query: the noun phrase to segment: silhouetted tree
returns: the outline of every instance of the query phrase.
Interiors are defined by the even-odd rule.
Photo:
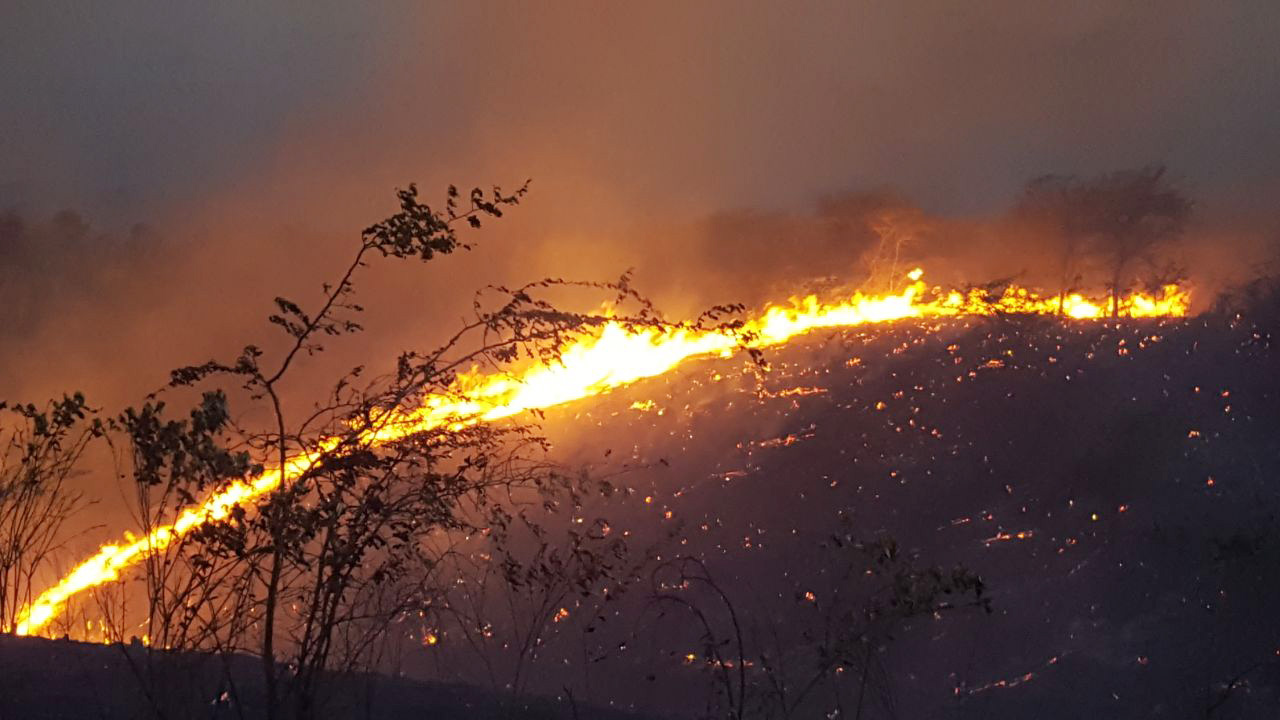
[[[18,421],[5,428],[0,428],[0,631],[12,633],[20,609],[31,601],[38,572],[45,569],[64,539],[63,532],[66,522],[85,505],[83,495],[67,484],[91,441],[103,428],[80,393],[40,406],[30,404],[9,407],[0,401],[0,410],[8,410]]]
[[[1155,262],[1154,252],[1180,238],[1191,215],[1192,202],[1169,184],[1164,166],[1157,166],[1114,172],[1093,180],[1084,187],[1085,223],[1095,241],[1097,250],[1109,269],[1112,317],[1118,317],[1120,294],[1126,290],[1134,264],[1140,261]]]
[[[477,296],[472,317],[434,351],[402,353],[391,374],[366,382],[360,367],[340,377],[326,397],[295,418],[288,412],[282,388],[301,359],[323,351],[322,340],[359,332],[353,277],[373,257],[412,258],[427,261],[465,247],[456,236],[459,224],[478,229],[482,218],[498,217],[525,194],[473,191],[465,208],[453,187],[439,212],[420,202],[414,186],[399,192],[400,211],[364,231],[354,258],[314,311],[281,297],[268,321],[284,329],[288,339],[278,355],[250,345],[231,363],[213,361],[172,371],[171,387],[185,389],[231,378],[271,419],[269,427],[255,431],[232,423],[227,394],[219,386],[206,391],[187,419],[170,420],[160,399],[127,411],[112,424],[130,438],[132,472],[149,532],[162,529],[145,566],[153,647],[212,650],[221,655],[252,652],[261,663],[267,718],[318,716],[326,672],[373,668],[378,646],[395,625],[444,595],[441,583],[452,580],[447,559],[468,538],[501,538],[515,519],[534,532],[539,519],[514,509],[524,505],[576,507],[582,490],[553,466],[535,459],[546,445],[521,422],[482,423],[465,416],[422,422],[433,410],[427,399],[468,399],[455,382],[460,372],[478,366],[503,367],[512,361],[555,362],[564,347],[608,323],[647,328],[738,327],[734,306],[716,307],[693,323],[679,326],[664,322],[624,277],[613,284],[546,280],[515,288],[491,287]],[[589,533],[577,533],[563,551],[548,545],[525,565],[496,547],[503,579],[532,603],[527,623],[517,628],[521,650],[513,688],[522,688],[525,663],[569,593],[593,592],[608,581],[619,552],[615,538],[603,543]],[[163,528],[210,494],[246,483],[275,468],[289,468],[278,485],[179,538],[163,535]],[[575,287],[610,293],[619,312],[611,316],[561,311],[539,295]]]
[[[1117,171],[1084,180],[1070,176],[1048,175],[1037,178],[1028,183],[1015,209],[1015,215],[1039,225],[1054,236],[1060,281],[1060,304],[1078,283],[1084,256],[1094,257],[1105,272],[1112,318],[1121,313],[1120,296],[1132,287],[1135,266],[1140,262],[1157,264],[1157,252],[1180,238],[1191,215],[1193,203],[1169,182],[1165,168],[1159,164],[1141,168]],[[1158,271],[1157,284],[1179,279],[1180,272]]]
[[[1014,210],[1014,217],[1029,225],[1033,232],[1044,235],[1050,245],[1058,276],[1058,313],[1062,315],[1067,295],[1077,291],[1083,278],[1084,264],[1089,242],[1088,231],[1079,212],[1083,203],[1080,183],[1072,176],[1046,175],[1031,180],[1026,184]]]
[[[1146,286],[1159,286],[1184,279],[1180,269],[1158,257],[1158,252],[1181,238],[1192,213],[1192,202],[1169,182],[1164,165],[1149,165],[1145,168],[1122,170],[1087,179],[1065,176],[1041,176],[1028,183],[1014,209],[1014,217],[1024,220],[1051,237],[1059,278],[1059,308],[1082,279],[1085,261],[1092,258],[1103,268],[1112,319],[1121,314],[1120,297],[1134,285],[1135,264],[1145,263],[1154,268]]]

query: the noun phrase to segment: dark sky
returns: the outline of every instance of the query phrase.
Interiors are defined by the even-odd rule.
[[[256,342],[271,298],[280,293],[306,299],[340,262],[360,228],[392,211],[393,187],[417,180],[427,194],[449,182],[512,185],[535,178],[527,207],[485,236],[471,256],[428,269],[376,268],[365,286],[380,327],[361,342],[368,354],[405,347],[463,311],[475,286],[547,274],[611,277],[631,266],[674,303],[737,300],[715,257],[736,250],[734,237],[698,230],[701,252],[681,255],[676,249],[706,218],[744,210],[767,214],[794,255],[819,252],[781,218],[806,215],[821,198],[888,186],[940,217],[975,218],[1002,213],[1026,178],[1048,172],[1088,174],[1163,161],[1199,204],[1198,232],[1224,255],[1241,256],[1278,226],[1271,210],[1280,196],[1280,42],[1280,5],[1270,0],[1058,3],[999,2],[657,3],[75,3],[6,1],[0,19],[0,212],[12,209],[25,228],[4,250],[9,315],[0,331],[0,397],[81,386],[115,403],[159,384],[165,368]],[[87,229],[55,243],[41,223],[63,208],[78,212]],[[671,291],[671,266],[693,257],[704,265],[679,277],[685,297]]]

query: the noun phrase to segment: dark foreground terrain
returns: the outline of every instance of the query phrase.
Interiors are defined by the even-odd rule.
[[[257,662],[247,657],[234,657],[230,673],[223,672],[222,660],[193,654],[148,653],[144,647],[97,644],[0,636],[0,720],[24,720],[121,719],[154,717],[153,707],[163,707],[167,718],[262,718],[262,708],[247,704],[237,708],[225,677],[230,676],[237,685],[238,697],[253,697],[261,692]],[[331,678],[320,718],[394,718],[559,720],[577,716],[617,720],[640,716],[590,707],[574,707],[566,701],[536,699],[513,704],[492,693],[472,687],[364,674]],[[153,678],[144,692],[142,678]]]

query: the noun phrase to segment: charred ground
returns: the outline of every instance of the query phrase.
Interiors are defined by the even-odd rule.
[[[763,377],[735,362],[712,362],[551,414],[547,427],[565,436],[561,450],[583,446],[582,462],[608,463],[589,454],[607,447],[642,466],[625,480],[635,493],[650,496],[649,516],[616,520],[638,533],[660,521],[675,532],[668,551],[704,559],[755,632],[785,638],[783,646],[808,643],[801,614],[820,602],[833,572],[821,547],[848,528],[861,537],[891,537],[940,566],[962,565],[982,574],[995,612],[957,613],[907,622],[878,648],[899,717],[1264,716],[1278,702],[1280,629],[1270,609],[1280,582],[1280,538],[1274,530],[1280,495],[1274,480],[1280,464],[1280,373],[1268,334],[1246,322],[1216,317],[1181,321],[1063,324],[1051,319],[1008,319],[820,334],[776,352]],[[631,670],[608,673],[615,678],[650,678],[639,695],[629,680],[599,694],[629,695],[632,708],[671,713],[671,697],[684,697],[696,713],[699,668],[680,659],[699,643],[665,619],[641,630],[626,652]]]

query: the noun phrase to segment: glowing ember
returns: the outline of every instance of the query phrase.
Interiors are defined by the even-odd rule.
[[[661,375],[689,358],[714,355],[729,356],[741,347],[740,339],[725,331],[656,330],[630,331],[620,324],[606,324],[599,334],[566,348],[558,364],[533,366],[519,373],[485,375],[476,371],[460,376],[449,393],[427,397],[414,412],[394,412],[379,419],[362,439],[372,444],[392,442],[425,431],[509,418],[530,409],[542,409],[601,393],[641,379]],[[1010,286],[997,299],[980,290],[946,292],[925,285],[921,269],[907,274],[911,282],[901,293],[876,296],[857,293],[841,302],[825,303],[813,295],[770,307],[746,324],[751,346],[759,348],[777,345],[818,328],[841,328],[906,319],[996,315],[1001,313],[1063,315],[1073,318],[1102,318],[1109,315],[1109,303],[1072,295],[1062,298],[1040,296],[1024,288]],[[174,523],[158,528],[139,540],[127,535],[125,544],[106,545],[18,613],[14,631],[21,636],[38,632],[54,618],[70,598],[83,591],[118,579],[123,571],[202,524],[226,518],[232,508],[273,490],[285,478],[297,478],[323,453],[333,449],[338,441],[330,440],[312,453],[295,457],[283,468],[271,469],[250,482],[238,482],[182,513]],[[1171,284],[1158,295],[1137,293],[1121,299],[1120,315],[1132,317],[1177,317],[1186,315],[1190,300],[1186,290]]]

